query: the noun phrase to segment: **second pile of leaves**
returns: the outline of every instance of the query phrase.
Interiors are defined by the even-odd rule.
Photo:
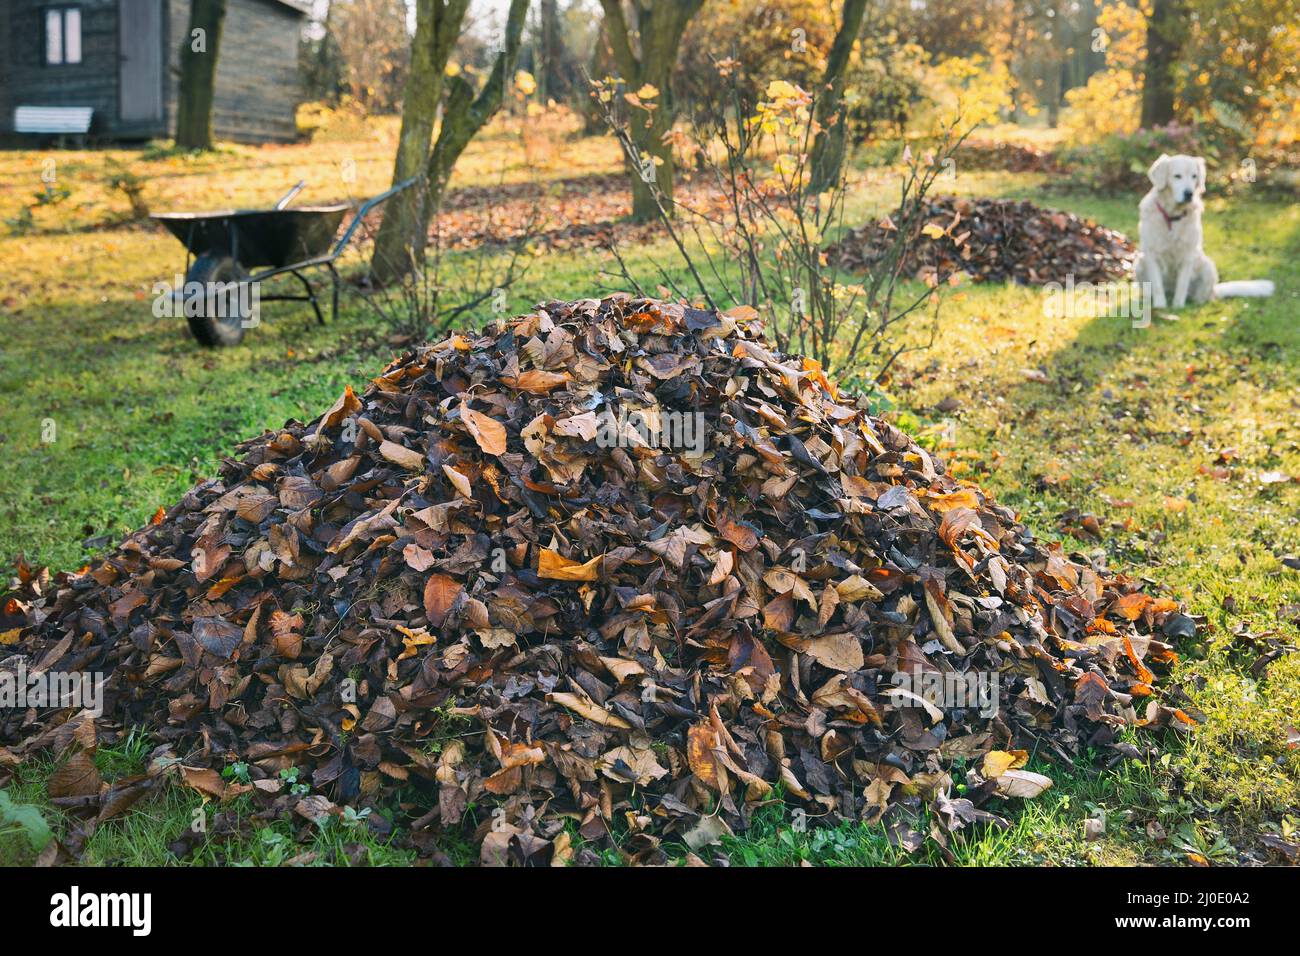
[[[1026,200],[937,196],[929,198],[901,265],[901,273],[921,279],[942,282],[961,272],[976,282],[1009,281],[1031,286],[1054,282],[1103,283],[1120,279],[1130,273],[1137,254],[1134,245],[1125,235],[1068,212],[1044,208]],[[847,269],[871,269],[892,251],[897,226],[888,218],[850,231],[827,250],[832,263]]]
[[[629,862],[661,862],[669,840],[707,858],[726,834],[744,832],[755,807],[785,798],[812,821],[881,820],[893,839],[911,848],[975,823],[999,825],[1001,800],[1034,797],[1052,781],[1024,768],[1030,757],[1070,762],[1086,748],[1136,750],[1117,740],[1126,726],[1189,728],[1194,718],[1160,700],[1154,673],[1176,659],[1165,637],[1187,622],[1174,602],[1034,539],[1014,515],[835,387],[816,363],[774,351],[751,308],[722,312],[620,296],[558,303],[420,348],[392,363],[359,397],[349,388],[322,417],[259,436],[99,564],[72,575],[24,570],[5,607],[10,655],[0,668],[107,674],[103,715],[72,709],[4,712],[0,769],[46,747],[63,755],[50,794],[92,828],[171,777],[219,801],[249,793],[263,814],[300,817],[305,833],[353,807],[398,808],[403,837],[436,857],[444,836],[473,834],[485,863],[583,863],[615,845]],[[158,742],[147,774],[106,784],[94,769],[93,749],[135,726]]]

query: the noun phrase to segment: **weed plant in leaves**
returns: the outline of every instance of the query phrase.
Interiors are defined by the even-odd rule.
[[[381,821],[364,809],[397,807],[404,844],[430,856],[471,839],[484,863],[594,862],[616,845],[625,862],[662,862],[669,840],[698,853],[747,829],[756,810],[780,796],[801,821],[882,823],[896,848],[943,847],[967,825],[1001,825],[1001,801],[1036,797],[1052,780],[1023,768],[1029,759],[1072,762],[1089,747],[1121,758],[1138,752],[1117,739],[1126,726],[1185,729],[1195,722],[1156,681],[1176,655],[1163,638],[1187,622],[1173,601],[1145,593],[1137,582],[1035,540],[1013,514],[835,386],[816,363],[772,348],[753,309],[709,310],[624,295],[559,303],[412,350],[388,366],[359,397],[350,388],[319,418],[262,434],[93,568],[56,575],[23,567],[4,603],[5,671],[105,673],[103,712],[33,707],[0,711],[0,772],[45,749],[60,757],[49,796],[79,821],[55,853],[75,857],[86,833],[168,779],[220,801],[252,801],[262,820]],[[104,783],[93,759],[96,747],[136,726],[156,740],[143,772]]]

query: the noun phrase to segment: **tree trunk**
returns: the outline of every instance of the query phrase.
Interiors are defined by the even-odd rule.
[[[1166,125],[1175,119],[1175,70],[1185,36],[1187,10],[1182,0],[1153,0],[1153,13],[1148,21],[1147,36],[1147,48],[1141,106],[1141,126],[1145,128]]]
[[[192,0],[189,25],[180,50],[180,78],[175,140],[177,146],[185,149],[210,150],[214,144],[212,125],[215,80],[222,29],[226,13],[226,0]]]
[[[845,78],[854,45],[864,18],[866,0],[845,0],[841,22],[830,51],[814,111],[815,119],[821,128],[814,140],[810,164],[809,193],[818,193],[826,191],[838,183],[846,149],[847,124],[843,104]]]
[[[634,1],[640,44],[640,55],[633,51],[630,32],[620,0],[600,0],[605,16],[604,29],[616,64],[630,92],[636,92],[648,84],[657,90],[657,95],[646,100],[649,108],[631,107],[629,135],[635,148],[635,155],[625,158],[631,185],[633,202],[632,219],[639,222],[654,220],[660,214],[655,192],[661,194],[665,211],[671,214],[674,171],[671,147],[662,138],[671,128],[674,116],[672,78],[681,39],[687,25],[704,0],[638,0]]]
[[[559,100],[563,93],[563,81],[561,65],[562,53],[561,32],[558,9],[558,0],[541,0],[540,7],[540,66],[538,80],[540,100],[543,104],[551,99]]]
[[[507,18],[504,48],[495,61],[491,75],[476,97],[470,83],[461,73],[453,77],[438,136],[426,165],[426,194],[422,212],[423,229],[418,232],[422,240],[427,237],[432,216],[438,205],[456,162],[470,141],[501,107],[505,91],[515,71],[528,7],[528,0],[511,0]],[[423,240],[416,251],[417,257],[422,259],[424,247]]]
[[[653,221],[659,216],[655,196],[655,187],[662,194],[665,211],[671,212],[671,200],[674,182],[674,165],[671,147],[662,140],[672,125],[673,107],[670,89],[672,70],[676,56],[671,60],[645,65],[637,89],[643,84],[650,84],[661,92],[655,101],[657,108],[647,114],[644,110],[632,109],[630,135],[638,151],[639,161],[635,164],[629,163],[633,202],[632,217],[637,222]]]
[[[416,31],[411,46],[411,61],[403,99],[402,118],[393,176],[394,184],[424,172],[441,99],[446,65],[458,37],[469,0],[416,0]],[[429,183],[424,182],[395,195],[387,202],[371,261],[372,278],[382,284],[406,274],[414,267],[425,245],[426,236],[420,234],[427,220],[425,209],[429,201]]]

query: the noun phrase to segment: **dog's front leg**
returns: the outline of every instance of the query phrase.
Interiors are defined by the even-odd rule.
[[[1148,291],[1151,301],[1152,308],[1159,309],[1167,309],[1167,303],[1162,274],[1159,263],[1152,259],[1145,263],[1146,267],[1143,271],[1144,275],[1142,277],[1149,285]]]
[[[1181,263],[1176,278],[1172,304],[1173,309],[1180,309],[1185,307],[1196,260],[1189,257]]]

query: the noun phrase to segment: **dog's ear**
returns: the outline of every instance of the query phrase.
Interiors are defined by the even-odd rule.
[[[1148,176],[1153,185],[1158,189],[1166,187],[1168,183],[1168,165],[1170,161],[1170,157],[1166,154],[1162,153],[1155,161],[1150,168],[1148,172]]]
[[[1207,186],[1207,164],[1204,157],[1199,157],[1196,159],[1198,174],[1198,181],[1199,191],[1204,191]]]

